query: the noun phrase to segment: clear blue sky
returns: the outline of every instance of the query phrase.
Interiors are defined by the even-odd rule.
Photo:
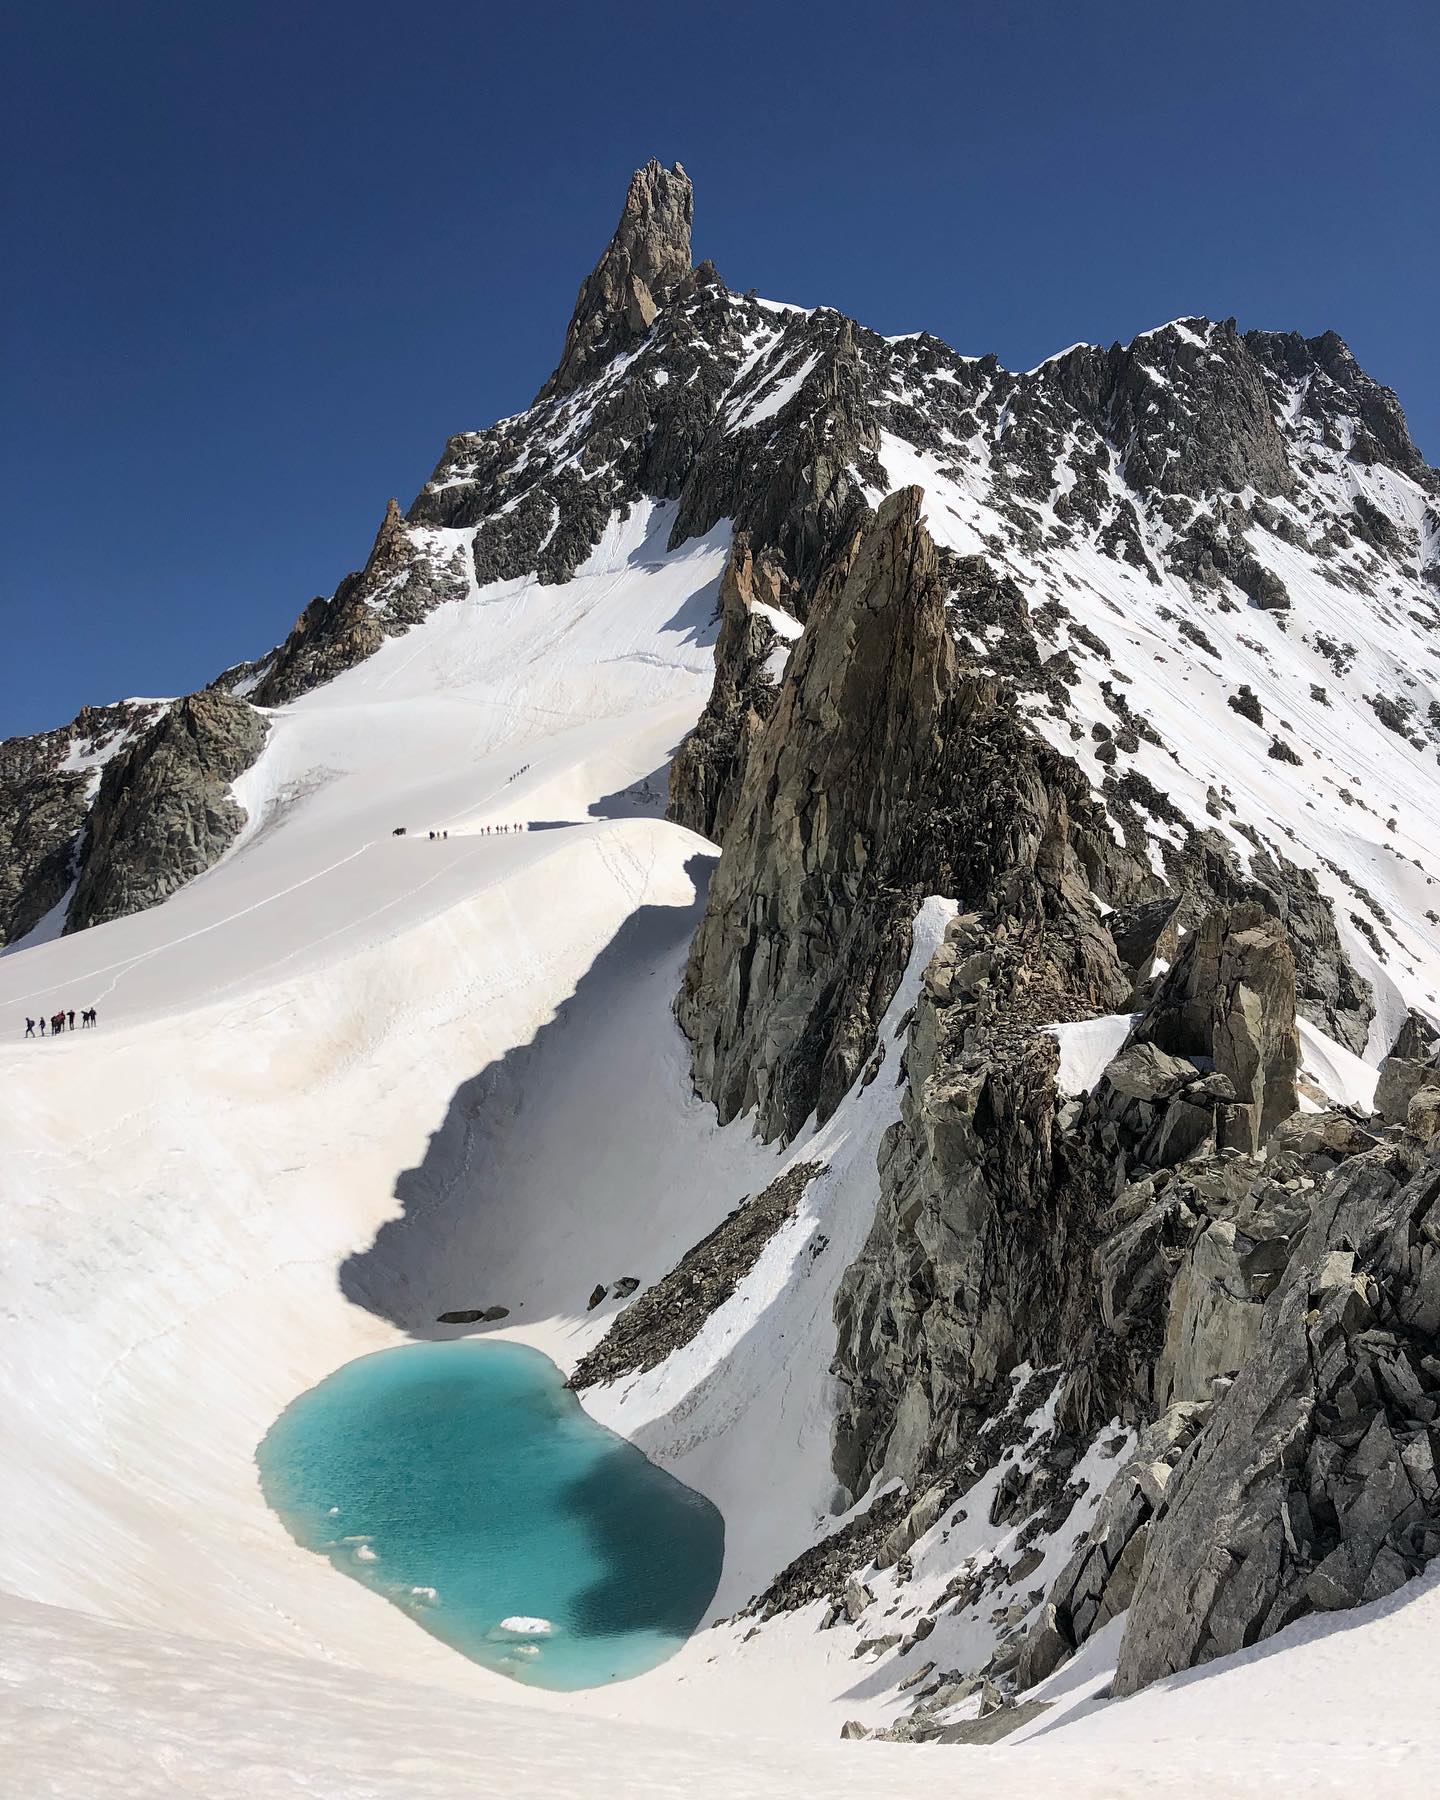
[[[66,721],[84,700],[185,691],[279,639],[303,605],[363,559],[390,493],[409,503],[451,434],[523,407],[555,362],[576,287],[612,230],[630,170],[651,155],[685,162],[697,186],[696,246],[737,289],[842,308],[888,333],[921,327],[1020,368],[1075,340],[1113,341],[1182,313],[1236,314],[1244,326],[1339,330],[1371,373],[1397,388],[1422,449],[1440,459],[1436,86],[1440,11],[1431,0],[1350,1],[954,0],[944,5],[590,3],[425,4],[23,0],[9,11],[0,152],[5,156],[0,559],[0,736]]]

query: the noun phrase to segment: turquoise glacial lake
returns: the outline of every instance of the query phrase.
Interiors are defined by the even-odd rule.
[[[585,1413],[548,1357],[521,1345],[460,1340],[400,1346],[347,1364],[293,1402],[271,1428],[255,1454],[265,1497],[297,1542],[404,1610],[417,1624],[462,1654],[521,1683],[571,1691],[637,1676],[671,1656],[699,1624],[720,1579],[725,1528],[716,1508]]]

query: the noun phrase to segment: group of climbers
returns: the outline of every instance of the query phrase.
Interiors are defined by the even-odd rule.
[[[518,822],[484,826],[478,829],[477,835],[496,835],[504,833],[523,832],[527,828],[525,822]],[[449,835],[448,830],[439,830],[431,829],[428,834],[431,841],[447,841]],[[395,835],[401,835],[398,831]]]
[[[26,1017],[24,1037],[31,1038],[38,1036],[43,1038],[47,1035],[57,1036],[68,1030],[73,1032],[76,1028],[76,1012],[72,1009],[61,1009],[49,1016],[48,1022],[44,1015],[37,1019]],[[80,1012],[81,1029],[94,1027],[97,1023],[97,1012],[94,1007]]]

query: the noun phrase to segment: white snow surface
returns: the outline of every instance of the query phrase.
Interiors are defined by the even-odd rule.
[[[1088,1094],[1097,1084],[1106,1066],[1119,1052],[1134,1023],[1135,1014],[1102,1015],[1092,1020],[1057,1024],[1047,1028],[1059,1045],[1060,1057],[1056,1080],[1060,1091],[1073,1095]]]

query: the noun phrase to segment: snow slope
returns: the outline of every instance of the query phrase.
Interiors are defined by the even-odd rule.
[[[661,766],[705,698],[708,628],[724,537],[661,556],[665,520],[639,515],[563,589],[518,584],[457,603],[323,691],[275,714],[269,746],[246,784],[253,825],[224,863],[158,909],[7,957],[0,976],[6,1018],[46,1005],[99,1006],[100,1030],[42,1044],[6,1040],[3,1073],[7,1449],[0,1587],[122,1619],[309,1651],[325,1641],[380,1668],[407,1667],[463,1681],[479,1675],[292,1545],[259,1501],[252,1446],[287,1400],[340,1362],[398,1337],[396,1325],[341,1293],[341,1268],[397,1210],[397,1179],[425,1164],[468,1082],[525,1046],[572,1092],[616,1109],[581,1121],[563,1170],[552,1139],[542,1168],[552,1191],[586,1198],[548,1226],[502,1218],[526,1244],[492,1266],[520,1327],[563,1357],[599,1265],[673,1259],[739,1197],[767,1154],[738,1132],[709,1190],[680,1178],[717,1132],[691,1094],[668,1009],[708,847],[653,818],[604,818],[610,797]],[[632,1005],[668,1028],[633,1032],[629,1060],[609,1054],[612,1090],[536,1047],[545,1031],[564,1052],[577,1018],[614,1022]],[[649,1189],[638,1191],[625,1137],[615,1136],[611,1190],[602,1187],[606,1139],[628,1106],[653,1128]],[[422,1242],[372,1282],[376,1307],[408,1305],[426,1259]],[[485,836],[484,825],[523,818],[559,827]],[[439,1292],[419,1296],[427,1317],[463,1301]],[[658,1118],[673,1099],[672,1150],[666,1156]]]
[[[918,482],[926,491],[925,521],[938,541],[967,556],[982,551],[1020,582],[1035,613],[1046,599],[1061,603],[1070,619],[1042,634],[1048,649],[1067,649],[1081,674],[1069,697],[1074,720],[1119,722],[1101,684],[1123,682],[1123,702],[1155,728],[1155,742],[1143,737],[1125,763],[1170,800],[1177,817],[1146,820],[1152,838],[1179,844],[1186,826],[1219,830],[1245,867],[1259,836],[1319,880],[1354,965],[1375,989],[1376,1015],[1367,1052],[1372,1061],[1386,1054],[1409,1003],[1433,1014],[1440,1010],[1440,961],[1433,921],[1440,906],[1440,860],[1430,823],[1440,791],[1435,749],[1384,726],[1368,696],[1429,704],[1433,628],[1407,605],[1430,602],[1415,571],[1394,584],[1394,601],[1367,602],[1336,582],[1316,556],[1260,531],[1249,536],[1257,555],[1286,581],[1292,613],[1241,607],[1219,594],[1208,604],[1158,560],[1144,570],[1079,538],[1028,551],[1017,543],[991,493],[895,436],[886,435],[882,458],[892,487]],[[1337,456],[1317,484],[1322,492],[1342,481],[1404,521],[1421,517],[1424,497],[1404,478],[1382,468],[1358,473]],[[1037,705],[1032,721],[1063,753],[1078,760],[1098,790],[1105,776],[1098,738]],[[1257,696],[1265,723],[1257,727],[1229,706],[1242,684]],[[1039,531],[1056,533],[1053,503],[1032,505]],[[1215,654],[1177,634],[1177,619],[1200,631]],[[1342,646],[1343,679],[1320,645]],[[1297,760],[1277,760],[1268,750],[1277,735]],[[1276,512],[1293,512],[1296,530],[1308,514],[1280,500]]]
[[[1437,1735],[1426,1663],[1412,1655],[1418,1636],[1438,1623],[1435,1583],[1402,1594],[1339,1619],[1311,1620],[1254,1651],[1107,1709],[1091,1697],[1106,1676],[1100,1639],[1046,1687],[1074,1720],[1057,1732],[1046,1714],[1002,1748],[807,1743],[721,1728],[714,1713],[699,1726],[555,1716],[297,1657],[140,1630],[21,1601],[0,1598],[0,1793],[11,1799],[91,1800],[96,1793],[145,1800],[202,1794],[208,1800],[333,1796],[338,1800],[449,1800],[458,1793],[504,1794],[507,1800],[588,1800],[597,1790],[656,1800],[892,1800],[977,1789],[996,1800],[1154,1800],[1201,1794],[1235,1800],[1302,1792],[1316,1800],[1344,1800],[1358,1791],[1404,1800],[1432,1793]]]
[[[574,582],[550,588],[519,582],[453,603],[354,671],[273,716],[270,743],[243,788],[253,823],[225,861],[159,908],[8,957],[0,971],[4,1008],[98,1005],[99,1031],[0,1050],[7,1160],[1,1173],[8,1251],[0,1286],[8,1326],[0,1402],[13,1429],[3,1475],[0,1590],[147,1629],[309,1655],[516,1699],[509,1685],[447,1652],[385,1603],[298,1549],[262,1504],[252,1448],[288,1401],[342,1362],[414,1332],[445,1334],[438,1312],[500,1302],[511,1309],[501,1329],[570,1364],[603,1333],[617,1302],[586,1311],[591,1288],[630,1272],[649,1282],[785,1164],[740,1125],[722,1133],[689,1088],[687,1053],[669,1011],[714,849],[657,817],[638,816],[626,791],[660,768],[705,699],[710,622],[725,533],[663,555],[664,508],[617,527]],[[731,1611],[831,1523],[829,1360],[832,1292],[870,1220],[877,1138],[899,1109],[894,1081],[880,1082],[785,1156],[828,1164],[741,1290],[674,1364],[594,1400],[596,1411],[717,1500],[729,1521],[729,1552],[715,1614]],[[734,1681],[742,1714],[832,1737],[848,1672],[817,1656],[799,1688],[777,1686],[762,1657],[744,1655]],[[525,1703],[674,1717],[702,1653],[700,1639],[660,1679],[584,1697],[528,1695]],[[936,901],[917,923],[917,951],[886,1030],[902,1017],[950,909]]]

